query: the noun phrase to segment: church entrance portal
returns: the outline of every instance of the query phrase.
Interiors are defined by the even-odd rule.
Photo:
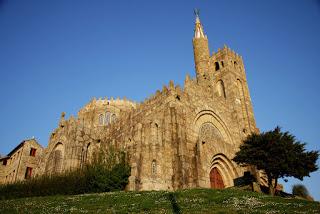
[[[218,169],[216,167],[212,169],[211,168],[210,174],[210,178],[211,188],[216,189],[223,189],[224,187],[223,179],[222,178]]]

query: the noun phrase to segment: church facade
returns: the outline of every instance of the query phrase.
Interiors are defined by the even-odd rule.
[[[172,81],[143,102],[138,103],[123,99],[104,98],[93,99],[79,111],[77,117],[72,116],[67,119],[62,115],[57,128],[52,132],[47,148],[41,149],[37,158],[37,165],[32,167],[33,175],[50,174],[59,173],[81,167],[92,159],[95,150],[100,150],[103,146],[112,145],[127,152],[131,169],[127,190],[170,190],[199,187],[210,188],[226,188],[234,185],[234,180],[242,176],[247,171],[256,174],[253,169],[239,166],[231,160],[234,156],[243,140],[252,132],[258,132],[256,125],[242,57],[226,46],[210,55],[208,41],[198,15],[196,17],[193,41],[193,46],[196,77],[191,79],[187,74],[183,87],[176,85]],[[5,183],[4,177],[7,173],[1,167],[0,180]],[[10,159],[10,155],[0,160]],[[16,179],[22,181],[23,177]]]

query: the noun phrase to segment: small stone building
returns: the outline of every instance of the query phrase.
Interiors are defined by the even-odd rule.
[[[252,132],[258,132],[256,125],[242,57],[226,46],[210,55],[208,39],[197,14],[195,23],[194,36],[192,40],[193,44],[196,78],[190,78],[187,74],[183,87],[176,85],[172,81],[143,102],[138,103],[123,99],[104,98],[93,99],[80,110],[77,116],[66,119],[63,112],[58,126],[51,134],[48,146],[42,153],[41,160],[35,171],[36,174],[53,174],[80,167],[89,162],[92,158],[94,151],[112,145],[127,152],[131,168],[131,173],[127,190],[170,190],[199,187],[212,188],[223,188],[233,186],[234,180],[242,176],[247,170],[256,175],[253,169],[240,167],[231,160],[234,156],[243,140]]]
[[[40,164],[41,159],[43,150],[43,147],[34,139],[31,139],[23,141],[8,154],[7,156],[0,158],[0,183],[12,183],[17,181],[21,181],[25,179],[28,179],[32,177],[36,174],[36,169]]]

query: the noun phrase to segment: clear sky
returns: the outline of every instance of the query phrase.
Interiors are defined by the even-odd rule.
[[[7,154],[24,139],[35,136],[42,145],[46,147],[50,133],[57,127],[61,112],[65,111],[68,116],[77,114],[78,110],[94,97],[126,97],[131,100],[142,101],[171,80],[182,86],[186,73],[195,77],[192,47],[192,40],[194,25],[193,8],[200,8],[200,17],[209,40],[211,53],[226,44],[243,57],[257,124],[261,131],[267,131],[278,125],[291,132],[300,140],[307,143],[307,150],[319,150],[320,92],[319,76],[320,60],[320,0],[277,0],[259,1],[255,0],[191,1],[183,0],[179,1],[121,0],[114,1],[48,0],[0,0],[0,119],[0,154]],[[320,201],[320,172],[317,171],[303,181],[314,197]],[[291,179],[285,185],[287,191],[291,193],[291,185],[300,181]]]

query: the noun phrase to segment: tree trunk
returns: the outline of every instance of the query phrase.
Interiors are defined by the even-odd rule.
[[[272,178],[269,174],[268,176],[267,174],[268,180],[269,194],[273,196],[274,196],[274,188],[272,182]]]
[[[277,188],[278,180],[276,177],[275,180],[274,193],[278,192],[277,191]]]

